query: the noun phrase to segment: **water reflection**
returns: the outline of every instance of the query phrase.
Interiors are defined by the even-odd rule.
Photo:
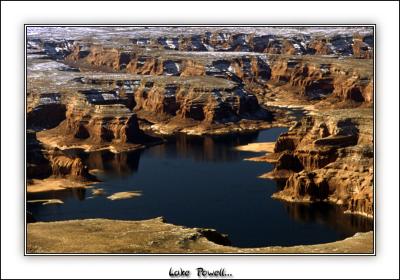
[[[111,172],[115,175],[122,176],[129,175],[138,170],[139,166],[140,155],[141,151],[136,151],[125,153],[119,153],[115,154],[111,152],[107,151],[96,151],[88,154],[84,159],[84,161],[90,170],[100,170],[104,171]]]
[[[373,227],[373,220],[366,217],[347,214],[344,214],[342,207],[325,203],[315,203],[311,204],[305,203],[289,203],[283,202],[286,210],[289,216],[296,221],[305,224],[316,223],[330,228],[340,233],[344,237],[354,235],[357,231],[365,232],[371,230]]]
[[[99,172],[97,171],[107,172],[116,176],[126,176],[138,171],[141,152],[140,150],[136,151],[120,153],[113,153],[107,150],[97,151],[87,153],[80,149],[70,149],[68,150],[64,150],[64,152],[71,156],[81,158],[90,171]]]
[[[36,193],[28,193],[27,196],[27,200],[52,199],[59,199],[63,201],[65,201],[71,199],[75,199],[81,201],[85,200],[87,192],[88,191],[84,188],[73,188],[69,189],[65,189],[61,190],[44,192]]]
[[[72,149],[67,151],[83,159],[89,170],[98,170],[105,171],[116,176],[126,176],[138,171],[141,154],[144,152],[154,157],[163,158],[183,158],[192,159],[196,161],[225,162],[243,160],[243,152],[235,150],[236,146],[248,144],[260,140],[261,133],[257,132],[243,134],[239,135],[210,136],[201,137],[197,136],[190,136],[183,134],[179,134],[175,136],[166,138],[167,142],[153,147],[145,151],[139,150],[140,151],[127,152],[115,154],[107,150],[86,153],[78,149]],[[277,131],[279,132],[287,130],[283,128]]]
[[[243,157],[243,153],[235,150],[234,147],[240,145],[244,145],[256,141],[259,135],[259,132],[254,132],[240,135],[209,136],[202,137],[196,136],[191,136],[180,134],[172,138],[170,138],[168,143],[150,149],[150,153],[154,156],[162,157],[181,158],[189,158],[198,161],[226,162],[239,160]]]
[[[168,139],[166,143],[135,152],[115,154],[104,151],[85,153],[81,150],[71,150],[67,152],[80,156],[91,170],[99,170],[97,176],[101,181],[95,186],[104,190],[105,196],[92,196],[91,190],[68,190],[35,195],[31,199],[59,198],[65,202],[60,205],[28,205],[28,209],[37,221],[47,221],[92,218],[102,218],[132,220],[146,219],[162,216],[170,223],[192,227],[214,228],[220,232],[228,234],[233,245],[241,247],[282,246],[331,242],[350,236],[359,231],[367,231],[372,229],[372,223],[363,217],[344,215],[341,210],[331,205],[323,204],[289,204],[271,199],[271,195],[279,188],[279,184],[271,180],[259,179],[258,176],[271,170],[273,166],[267,163],[247,161],[243,159],[263,154],[234,150],[235,146],[247,144],[251,142],[265,142],[274,141],[286,128],[275,128],[268,130],[248,134],[213,137],[200,137],[180,135]],[[142,196],[127,200],[111,201],[107,199],[108,195],[123,191],[141,191]]]

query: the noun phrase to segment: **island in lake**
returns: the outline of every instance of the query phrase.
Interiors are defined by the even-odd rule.
[[[74,253],[79,254],[122,253],[133,254],[241,253],[246,254],[374,254],[374,26],[296,26],[230,26],[26,26],[26,254]]]

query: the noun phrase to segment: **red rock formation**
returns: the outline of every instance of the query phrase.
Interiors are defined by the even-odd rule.
[[[145,110],[151,112],[155,114],[165,114],[174,116],[179,108],[180,106],[179,99],[175,94],[179,95],[179,91],[177,86],[173,84],[169,85],[156,85],[152,82],[142,82],[141,84],[134,93],[136,105],[135,110]],[[171,91],[171,93],[168,92]]]
[[[181,75],[182,77],[191,76],[201,76],[205,75],[205,66],[202,64],[198,62],[191,60],[185,60],[183,64],[183,69]]]
[[[27,174],[27,178],[30,179],[36,178],[41,179],[51,176],[51,170],[49,160],[45,157],[43,145],[37,140],[35,131],[28,130],[26,134],[26,144],[27,152],[26,156]]]
[[[329,44],[328,43],[327,39],[323,38],[317,38],[315,39],[309,43],[308,47],[313,54],[318,55],[329,55],[333,53],[333,52]]]
[[[50,149],[45,147],[39,142],[37,140],[34,132],[28,130],[27,137],[27,179],[43,179],[49,177],[67,177],[74,180],[92,180],[95,178],[89,174],[87,168],[83,163],[81,159],[75,156],[68,155],[57,149]]]
[[[62,152],[54,152],[49,158],[52,171],[52,177],[67,177],[73,179],[85,180],[92,177],[88,172],[88,168],[83,163],[81,159],[77,157],[73,157],[62,154]]]
[[[353,60],[343,63],[327,59],[322,63],[323,59],[313,59],[276,57],[270,60],[271,70],[271,84],[280,86],[284,85],[294,92],[298,93],[300,97],[305,97],[309,99],[328,99],[337,100],[352,106],[364,104],[371,106],[373,99],[373,88],[372,75],[363,68],[373,67],[371,63],[358,62]],[[350,64],[354,63],[354,67]]]
[[[190,80],[185,80],[175,79],[173,84],[165,84],[161,81],[150,82],[144,80],[134,93],[136,104],[135,111],[146,111],[164,119],[176,116],[182,120],[187,119],[209,123],[232,121],[237,121],[243,118],[255,119],[258,117],[267,119],[267,114],[261,115],[257,115],[263,110],[259,105],[256,97],[247,93],[242,89],[237,87],[233,88],[231,84],[226,84],[228,88],[213,87],[211,83],[217,81],[214,79],[203,80],[209,85],[201,86],[201,80],[197,79],[190,83]]]
[[[111,149],[115,151],[140,148],[148,140],[146,135],[139,129],[138,121],[136,115],[129,110],[125,105],[119,104],[105,104],[107,105],[94,104],[87,100],[83,94],[76,94],[76,96],[70,100],[67,111],[65,120],[58,126],[49,130],[38,132],[38,139],[47,145],[61,148],[66,147],[81,147],[88,150],[107,149]]]
[[[374,54],[372,46],[371,46],[365,42],[366,38],[365,37],[358,34],[355,34],[353,40],[352,48],[354,57],[358,58],[367,59],[372,59]]]
[[[342,101],[347,101],[347,100],[351,101],[360,102],[364,103],[371,104],[373,100],[373,85],[372,80],[363,80],[358,76],[337,76],[334,82],[334,87],[333,96],[337,98]]]
[[[130,60],[126,67],[127,73],[146,75],[161,75],[163,72],[163,60],[158,58],[152,57],[137,57],[131,60]]]
[[[140,139],[141,134],[138,125],[136,115],[129,112],[128,108],[118,105],[114,105],[110,106],[99,106],[94,109],[90,107],[86,108],[82,111],[74,106],[70,106],[67,111],[67,119],[60,125],[66,135],[70,135],[77,139],[87,139],[92,143],[115,142],[122,143],[133,142]],[[111,116],[109,111],[113,111]]]
[[[361,109],[357,110],[333,110],[327,113],[305,118],[302,122],[295,125],[286,133],[280,136],[275,146],[275,153],[280,154],[273,172],[268,176],[283,179],[282,174],[286,174],[287,181],[283,189],[272,196],[276,198],[296,202],[327,201],[341,205],[345,211],[369,216],[373,216],[373,168],[372,135],[372,116],[369,109]]]
[[[119,60],[120,54],[118,50],[114,49],[105,49],[102,47],[96,46],[92,46],[94,47],[91,47],[89,55],[85,57],[85,61],[90,64],[97,67],[101,66],[105,66],[115,70],[119,70]]]

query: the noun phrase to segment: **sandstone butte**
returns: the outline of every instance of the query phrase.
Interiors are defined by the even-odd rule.
[[[216,31],[175,37],[135,38],[128,41],[114,34],[111,40],[95,42],[84,37],[70,40],[63,39],[27,37],[27,54],[45,56],[28,63],[27,88],[27,192],[39,192],[71,187],[85,187],[96,182],[95,172],[90,173],[77,154],[65,152],[73,147],[88,151],[109,150],[115,153],[145,148],[163,142],[161,135],[169,135],[179,132],[196,135],[238,133],[280,126],[290,127],[289,131],[279,136],[275,143],[248,144],[237,149],[267,153],[251,160],[266,161],[274,164],[274,169],[261,177],[278,180],[282,188],[272,197],[294,203],[326,202],[340,205],[345,213],[374,217],[373,122],[374,83],[373,74],[373,35],[369,33],[334,33],[323,36],[294,34],[290,36],[246,34],[238,32],[225,33]],[[35,253],[57,252],[99,252],[184,253],[202,252],[225,253],[372,253],[373,233],[361,233],[345,240],[332,243],[306,246],[243,249],[228,246],[227,238],[212,230],[186,228],[165,223],[160,219],[131,222],[98,219],[28,224],[28,252]],[[291,113],[290,108],[302,108],[306,113],[301,119]],[[38,67],[44,64],[60,63],[58,68]]]

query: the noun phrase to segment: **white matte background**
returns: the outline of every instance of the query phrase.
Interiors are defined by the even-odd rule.
[[[399,120],[399,2],[393,2],[248,2],[193,2],[189,3],[177,2],[95,2],[1,2],[1,278],[168,278],[169,267],[193,270],[201,266],[211,270],[223,267],[236,278],[399,278],[399,272]],[[376,112],[377,140],[376,169],[377,205],[377,256],[208,256],[52,256],[23,257],[23,241],[24,237],[23,214],[23,166],[24,70],[24,31],[23,24],[69,24],[264,24],[377,24]]]

